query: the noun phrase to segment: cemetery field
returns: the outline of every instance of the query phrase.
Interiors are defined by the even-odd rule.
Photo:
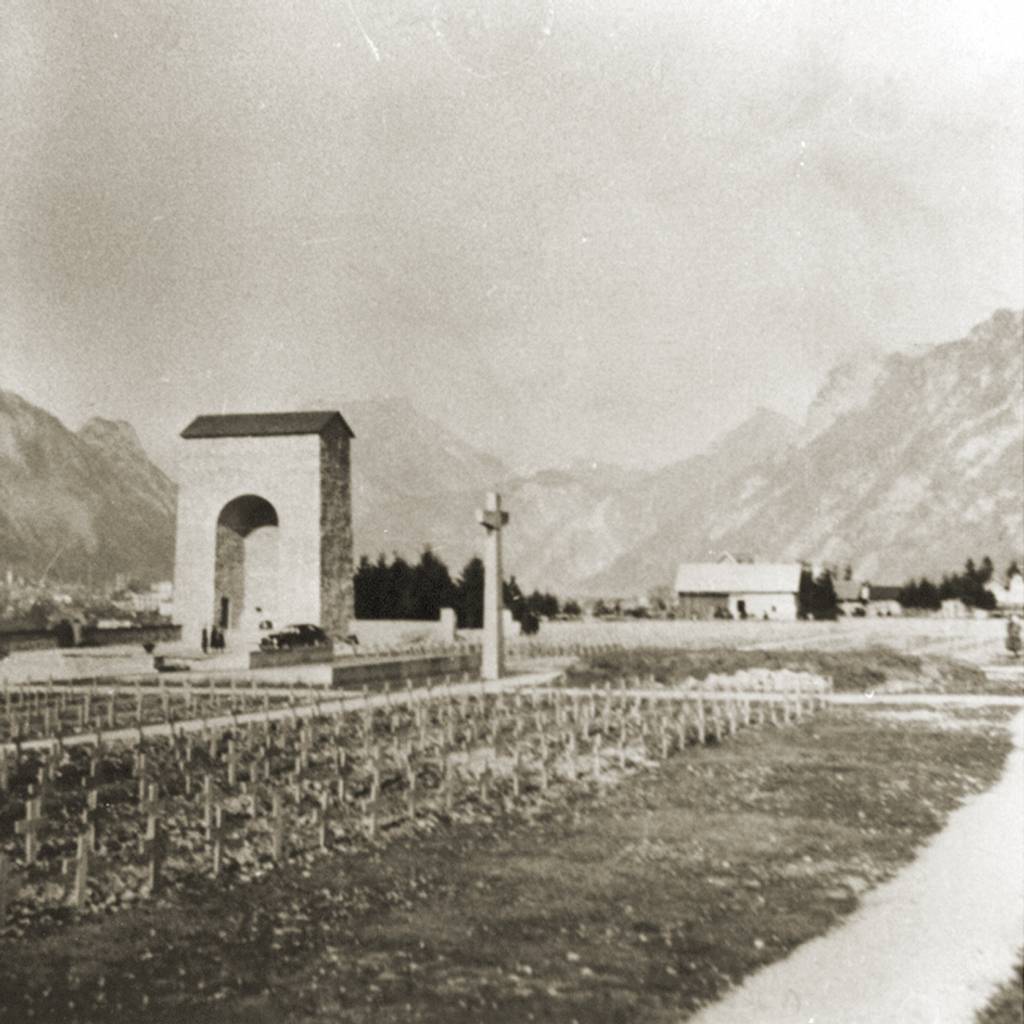
[[[678,1020],[721,995],[740,978],[835,924],[856,907],[861,894],[898,871],[958,804],[996,781],[1010,747],[1003,708],[929,709],[903,706],[899,710],[832,707],[784,724],[780,718],[675,748],[661,758],[651,745],[605,765],[600,786],[562,782],[539,785],[536,773],[515,799],[426,801],[419,815],[379,831],[370,841],[338,842],[326,851],[301,852],[244,882],[239,872],[190,873],[158,896],[108,913],[49,915],[27,928],[0,934],[0,1019],[64,1021],[588,1021]]]

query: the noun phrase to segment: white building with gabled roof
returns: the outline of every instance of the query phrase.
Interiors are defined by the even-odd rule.
[[[1001,611],[1019,613],[1024,611],[1024,576],[1017,572],[1008,576],[1003,584],[996,581],[990,581],[985,587],[995,598],[997,608]]]
[[[773,563],[737,562],[729,556],[719,562],[682,563],[678,568],[674,587],[677,597],[677,610],[683,617],[700,619],[719,618],[750,618],[780,620],[795,620],[800,612],[798,599],[801,571],[800,563]]]

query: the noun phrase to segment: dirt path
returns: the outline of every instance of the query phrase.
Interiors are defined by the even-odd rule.
[[[862,694],[849,693],[845,694],[829,694],[826,698],[829,704],[863,706],[899,705],[959,706],[968,707],[1001,706],[1011,707],[1024,705],[1024,696],[988,694],[970,694],[884,693]]]
[[[837,930],[798,948],[789,958],[752,976],[729,996],[692,1019],[697,1024],[869,1024],[898,1021],[903,1024],[970,1024],[991,993],[1011,975],[1024,931],[1024,716],[1022,712],[1012,720],[1015,746],[999,783],[952,814],[946,827],[904,872],[866,896],[858,913]]]

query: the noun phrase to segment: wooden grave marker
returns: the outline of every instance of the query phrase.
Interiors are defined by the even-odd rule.
[[[97,827],[105,816],[104,812],[99,803],[99,787],[94,776],[83,780],[86,792],[85,805],[81,813],[80,818],[84,834],[88,835],[91,851],[95,853],[97,846]]]
[[[601,732],[596,732],[592,740],[591,753],[592,765],[591,763],[592,778],[597,788],[599,793],[603,790],[603,781],[601,751],[603,735]]]
[[[168,849],[168,839],[161,825],[160,817],[164,809],[164,803],[159,797],[159,786],[155,783],[151,783],[148,788],[147,797],[141,808],[147,819],[145,830],[140,840],[140,854],[146,859],[147,875],[147,884],[151,895],[157,894],[161,887],[162,868]]]
[[[203,809],[203,825],[209,840],[215,822],[216,810],[216,804],[214,797],[213,776],[206,772],[203,777],[202,793]]]
[[[378,749],[374,747],[371,763],[371,774],[369,799],[364,800],[364,816],[368,822],[368,828],[370,839],[375,838],[377,831],[378,823],[377,818],[379,813],[383,808],[382,784],[380,758]]]
[[[479,799],[481,804],[485,805],[489,803],[494,782],[494,774],[489,759],[485,764],[478,778],[479,792]]]
[[[25,849],[25,865],[31,865],[35,863],[39,848],[39,833],[47,826],[47,820],[42,816],[41,801],[39,797],[32,796],[25,802],[25,819],[15,822],[15,833],[24,837]]]
[[[106,860],[98,856],[93,849],[87,832],[80,832],[76,840],[76,855],[62,860],[62,875],[71,878],[70,895],[72,904],[79,910],[84,908],[88,895],[88,879],[99,869],[107,866]]]
[[[207,830],[207,839],[211,847],[213,877],[219,877],[223,866],[223,858],[224,848],[230,837],[229,831],[224,822],[224,808],[219,802],[213,808],[210,824]]]
[[[24,872],[16,869],[13,863],[5,853],[0,852],[0,931],[4,928],[7,918],[8,909],[18,894],[25,878]]]
[[[272,806],[271,813],[272,858],[276,864],[281,864],[288,856],[287,830],[287,824],[282,793],[278,790],[273,790],[271,801]]]
[[[238,778],[238,757],[235,739],[230,737],[227,742],[227,748],[225,757],[227,776],[227,783],[229,787],[233,789],[237,786]]]
[[[329,847],[329,817],[331,806],[331,797],[329,789],[318,794],[315,820],[317,832],[317,843],[320,851],[327,851]]]

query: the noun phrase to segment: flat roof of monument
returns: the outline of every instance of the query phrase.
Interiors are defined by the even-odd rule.
[[[238,437],[279,436],[286,435],[321,434],[336,421],[340,421],[349,438],[355,438],[354,433],[338,411],[299,411],[295,412],[209,415],[203,415],[196,417],[180,435],[185,439]]]

